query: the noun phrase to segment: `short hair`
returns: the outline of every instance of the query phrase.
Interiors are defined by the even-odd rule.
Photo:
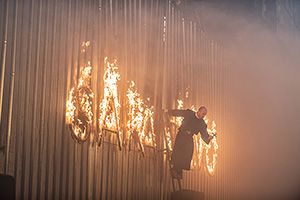
[[[201,109],[205,109],[207,112],[207,108],[205,106],[201,106],[198,110],[199,112]]]

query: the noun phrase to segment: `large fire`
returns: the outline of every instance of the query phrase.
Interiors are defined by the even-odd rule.
[[[126,141],[129,141],[133,138],[139,145],[144,156],[145,154],[144,147],[145,145],[153,147],[156,147],[155,135],[154,132],[153,107],[147,106],[141,98],[139,93],[134,89],[135,83],[132,81],[127,91],[127,104],[124,110],[127,114],[127,120],[120,118],[120,112],[121,106],[119,102],[118,83],[120,79],[120,75],[117,70],[116,59],[114,63],[109,63],[105,57],[105,62],[106,70],[103,77],[104,81],[104,96],[102,101],[99,107],[100,112],[99,121],[99,129],[100,127],[99,139],[98,141],[100,146],[102,136],[105,131],[109,131],[117,134],[120,150],[122,149],[123,135],[121,131],[120,124],[121,121],[125,121],[127,131],[127,136]]]
[[[164,128],[165,135],[165,139],[167,151],[172,151],[172,136],[170,135],[175,135],[175,133],[180,126],[183,119],[182,117],[173,117],[170,119],[165,119],[165,121],[167,121]],[[177,108],[178,109],[182,109],[183,107],[183,101],[181,100],[177,100],[178,105]],[[166,115],[165,117],[167,117]]]
[[[102,137],[103,137],[103,133],[105,130],[109,130],[116,133],[118,138],[119,147],[120,151],[122,147],[122,134],[119,127],[120,127],[120,106],[118,94],[118,83],[120,79],[120,75],[117,71],[118,67],[116,65],[116,60],[112,63],[108,62],[106,56],[105,61],[106,70],[103,77],[104,83],[104,96],[102,101],[99,106],[100,115],[99,116],[99,128],[100,130],[98,138],[99,145],[100,145]]]
[[[81,69],[80,77],[79,78],[77,87],[73,87],[70,91],[66,106],[66,122],[68,125],[71,132],[72,137],[79,142],[85,141],[88,137],[92,129],[92,119],[93,115],[92,110],[92,101],[94,96],[92,91],[90,88],[91,69],[92,69],[90,62],[88,62],[87,66]]]
[[[204,164],[206,168],[209,175],[213,176],[215,173],[216,166],[217,160],[217,154],[218,146],[217,142],[216,137],[213,137],[213,138],[208,145],[201,139],[201,135],[199,133],[198,135],[194,135],[194,147],[195,151],[193,157],[191,166],[194,168],[198,165],[199,168]],[[215,121],[212,121],[212,123],[209,123],[209,120],[206,116],[204,119],[207,125],[207,130],[210,136],[211,135],[215,135],[216,133],[216,125]],[[209,153],[212,149],[213,151],[213,158],[211,161],[209,158]]]
[[[144,147],[148,146],[156,148],[156,139],[154,129],[154,111],[153,106],[149,106],[144,102],[135,88],[135,84],[132,80],[127,91],[126,106],[123,110],[127,114],[125,119],[120,119],[120,114],[121,106],[119,102],[118,85],[120,78],[117,65],[116,60],[112,63],[108,62],[105,57],[105,72],[103,77],[104,85],[103,98],[99,106],[99,119],[98,117],[99,127],[98,144],[101,145],[101,140],[105,131],[116,133],[120,150],[122,149],[123,143],[123,134],[120,127],[120,121],[124,122],[127,134],[125,138],[127,142],[133,140],[138,143],[141,151],[145,155]],[[92,107],[92,103],[94,95],[90,87],[91,71],[92,69],[90,61],[81,71],[77,86],[72,88],[67,101],[66,112],[66,121],[73,136],[77,141],[82,142],[86,140],[92,130],[92,122],[93,118]],[[199,169],[204,164],[207,171],[211,176],[215,175],[218,144],[215,136],[208,146],[201,138],[201,134],[194,135],[194,155],[192,161],[192,169],[198,165]],[[166,114],[165,123],[165,144],[168,152],[172,151],[172,142],[176,133],[183,119],[179,117],[170,119]],[[213,120],[210,124],[208,118],[203,118],[208,126],[207,129],[210,135],[216,134],[216,124]],[[177,109],[183,109],[183,101],[177,100],[178,105]]]
[[[215,174],[217,154],[218,146],[217,141],[215,136],[210,142],[209,145],[202,145],[206,153],[206,166],[208,173],[212,176]],[[216,125],[214,121],[213,121],[208,129],[207,129],[209,134],[212,135],[216,134]],[[212,148],[213,150],[213,157],[212,162],[209,158],[209,152]],[[209,120],[208,118],[205,118],[205,121],[208,125]]]
[[[152,147],[156,147],[155,135],[154,132],[153,107],[148,107],[140,97],[140,94],[136,91],[138,90],[134,89],[135,84],[132,80],[127,91],[127,107],[128,119],[126,124],[127,130],[127,134],[128,136],[127,141],[130,141],[132,137],[135,141],[137,141],[144,156],[144,145],[150,146]]]

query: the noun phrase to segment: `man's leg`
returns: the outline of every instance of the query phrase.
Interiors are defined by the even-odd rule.
[[[173,165],[172,167],[171,165],[170,171],[171,169],[171,173],[173,177],[174,178],[178,179],[182,179],[182,168],[179,167],[175,165]]]
[[[174,168],[174,170],[178,175],[178,176],[182,177],[182,168],[180,168],[176,166],[174,166],[173,170]]]

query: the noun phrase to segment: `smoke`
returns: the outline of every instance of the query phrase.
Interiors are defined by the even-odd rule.
[[[235,139],[234,149],[237,153],[237,157],[233,159],[233,167],[232,171],[236,171],[236,176],[231,178],[235,186],[234,190],[239,199],[292,199],[300,197],[298,190],[300,185],[300,127],[299,123],[300,113],[300,70],[299,66],[300,60],[300,32],[296,28],[283,6],[279,13],[279,17],[275,19],[276,24],[266,17],[264,18],[251,3],[236,3],[232,4],[223,2],[208,3],[203,1],[183,1],[178,8],[193,20],[200,21],[204,29],[211,39],[215,40],[223,45],[229,64],[228,68],[231,91],[229,99],[233,102],[230,111],[230,115],[234,116],[235,121],[227,121],[227,123],[234,123],[236,128],[232,135]]]

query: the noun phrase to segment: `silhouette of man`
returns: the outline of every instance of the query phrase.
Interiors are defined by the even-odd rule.
[[[179,117],[183,117],[183,120],[176,137],[170,163],[171,168],[170,169],[173,177],[178,179],[182,179],[182,169],[190,170],[190,166],[194,150],[193,135],[196,134],[196,135],[200,132],[202,138],[204,142],[208,144],[213,137],[208,134],[207,129],[207,125],[203,119],[207,113],[207,108],[203,106],[198,109],[197,112],[189,109],[185,110],[181,110],[177,109],[171,110],[164,109],[164,113],[165,112],[172,116]]]

